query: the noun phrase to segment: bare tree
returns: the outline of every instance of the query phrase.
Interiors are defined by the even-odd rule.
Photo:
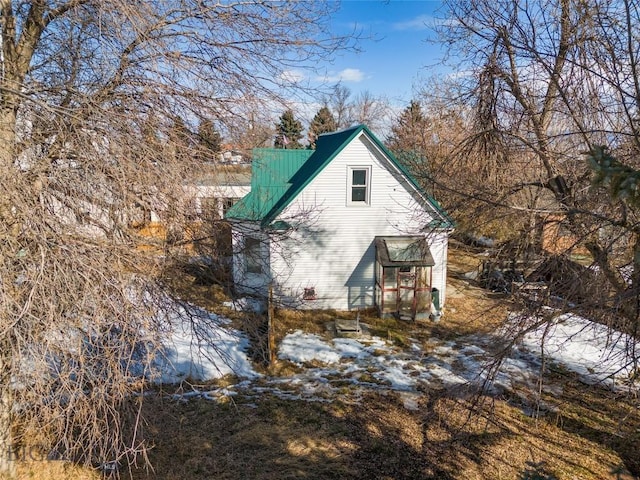
[[[468,181],[460,173],[460,164],[452,160],[456,148],[470,130],[466,118],[466,107],[448,99],[448,82],[434,78],[428,85],[423,85],[420,93],[397,117],[391,125],[391,132],[385,143],[416,179],[420,181],[425,189],[444,205],[447,211],[456,212],[456,221],[460,228],[466,228],[468,224],[466,218],[470,211],[475,225],[481,218],[472,206],[473,201],[469,197],[459,194],[467,191]]]
[[[329,106],[335,118],[338,129],[343,129],[349,127],[351,124],[351,112],[350,101],[351,91],[346,87],[340,84],[334,85],[334,87],[332,92],[324,98],[322,103]]]
[[[528,3],[494,0],[449,2],[450,20],[442,25],[442,33],[461,61],[459,69],[469,74],[458,76],[455,101],[467,107],[470,132],[450,160],[465,177],[465,183],[454,186],[462,198],[472,198],[496,214],[508,216],[512,239],[521,243],[520,250],[531,246],[534,221],[541,215],[555,214],[575,240],[568,247],[586,247],[601,282],[596,295],[586,295],[572,308],[639,338],[640,312],[638,303],[640,262],[640,235],[637,205],[596,193],[591,183],[592,173],[583,154],[605,144],[633,168],[637,168],[638,128],[637,120],[640,95],[637,66],[640,51],[636,41],[640,16],[640,5],[634,0],[615,2],[562,0],[556,3],[543,0]],[[630,347],[630,362],[637,361],[635,339]]]
[[[68,459],[92,464],[133,459],[146,448],[138,428],[126,433],[121,427],[132,394],[139,393],[153,373],[152,360],[168,326],[156,280],[158,267],[138,245],[150,243],[132,226],[146,220],[150,210],[158,212],[166,226],[179,225],[183,214],[179,187],[193,167],[192,145],[171,134],[175,118],[182,118],[186,129],[194,131],[198,117],[223,122],[241,100],[273,102],[290,95],[293,87],[280,80],[286,68],[311,66],[349,43],[349,39],[332,38],[325,26],[333,5],[317,2],[210,2],[165,0],[133,3],[121,0],[8,0],[0,3],[0,175],[3,180],[0,208],[0,473],[12,474],[12,447],[37,430],[40,443]]]
[[[355,124],[366,124],[371,130],[379,130],[390,118],[390,108],[389,101],[383,96],[377,96],[368,91],[364,91],[360,93],[354,98],[350,89],[340,84],[333,86],[333,91],[328,95],[323,98],[323,103],[329,107],[336,120],[337,128],[343,129]]]
[[[261,111],[258,105],[243,105],[241,112],[225,122],[229,139],[234,147],[240,149],[248,156],[254,148],[258,148],[269,147],[273,145],[273,139],[275,135],[275,129],[271,118],[257,113]]]
[[[381,130],[389,119],[390,115],[390,108],[388,100],[382,96],[376,96],[366,90],[359,93],[353,101],[351,105],[351,124],[364,124],[374,131]]]

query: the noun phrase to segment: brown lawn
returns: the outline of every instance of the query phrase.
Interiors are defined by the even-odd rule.
[[[565,371],[553,371],[552,381],[563,386],[553,394],[544,392],[543,399],[557,408],[532,419],[507,398],[478,397],[436,389],[423,392],[418,410],[408,410],[397,393],[370,393],[356,402],[346,389],[344,394],[325,402],[283,400],[270,395],[236,396],[222,403],[201,399],[177,401],[159,393],[148,397],[144,409],[146,417],[144,432],[150,449],[151,472],[141,468],[122,472],[124,479],[251,479],[262,480],[311,479],[502,479],[506,480],[543,479],[599,479],[632,478],[628,472],[640,475],[640,420],[638,399],[619,397],[607,391],[583,385]],[[440,323],[414,324],[378,319],[368,311],[361,319],[371,325],[372,332],[402,347],[409,335],[425,343],[435,337],[445,340],[492,330],[508,310],[505,299],[488,294],[463,275],[477,268],[479,258],[461,248],[450,249],[450,276],[446,314]],[[287,332],[298,329],[321,334],[335,312],[279,312],[275,319],[276,339],[281,339]],[[98,478],[95,472],[53,462],[41,462],[21,465],[21,478],[64,479]],[[220,289],[196,285],[184,278],[180,287],[183,296],[213,309],[220,300]],[[298,367],[283,361],[262,371],[278,376]]]

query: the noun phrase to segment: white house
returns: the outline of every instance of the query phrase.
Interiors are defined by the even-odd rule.
[[[251,192],[228,211],[226,217],[231,221],[234,232],[234,283],[240,292],[266,295],[270,284],[277,300],[285,304],[306,308],[349,310],[376,306],[381,315],[417,318],[439,313],[445,302],[448,237],[454,227],[451,220],[435,201],[418,185],[367,127],[361,125],[338,132],[320,135],[316,150],[257,150],[254,157]]]
[[[214,219],[222,219],[230,207],[250,192],[251,176],[250,166],[239,165],[232,169],[222,166],[212,165],[210,171],[184,186],[186,193],[193,198],[194,202],[195,213],[201,218]]]

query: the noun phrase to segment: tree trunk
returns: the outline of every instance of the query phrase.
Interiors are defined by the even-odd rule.
[[[631,282],[633,303],[632,309],[632,325],[631,332],[635,339],[639,338],[640,332],[640,233],[636,233],[633,254],[633,269]],[[633,354],[634,362],[637,357],[634,350]],[[635,365],[633,366],[637,368],[639,366]]]
[[[16,474],[16,466],[15,462],[16,458],[14,447],[12,431],[12,409],[13,405],[10,387],[10,378],[8,364],[6,358],[0,358],[0,377],[1,381],[0,402],[0,478],[14,478]],[[7,352],[6,351],[3,345],[3,352]]]
[[[13,319],[8,316],[7,310],[3,310],[0,314],[0,330],[3,336],[0,340],[0,478],[14,478],[16,474],[16,455],[12,432],[12,424],[13,396],[11,391],[12,363],[10,356],[12,350],[10,342]],[[0,240],[7,245],[16,245],[16,240],[19,233],[19,228],[15,221],[15,212],[9,192],[8,184],[15,182],[15,138],[16,110],[4,94],[1,99],[3,104],[0,108],[0,177],[5,185],[0,194]],[[11,288],[3,284],[0,291],[4,293],[11,292]],[[3,276],[0,281],[9,283],[14,280]]]

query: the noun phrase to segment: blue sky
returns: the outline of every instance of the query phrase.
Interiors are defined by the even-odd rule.
[[[286,70],[280,79],[287,83],[299,83],[312,88],[322,86],[329,87],[339,83],[350,90],[352,100],[365,90],[374,96],[387,98],[389,108],[375,127],[382,138],[387,135],[395,118],[416,96],[416,87],[421,80],[436,74],[447,74],[450,70],[439,64],[445,52],[439,43],[428,41],[437,39],[433,28],[436,22],[444,17],[442,0],[343,0],[331,20],[331,29],[335,35],[345,36],[356,33],[360,38],[357,51],[340,51],[331,63],[313,66],[314,74],[304,69]],[[293,102],[293,109],[307,124],[320,107],[320,97]],[[280,115],[280,105],[274,111],[275,118]]]
[[[355,94],[366,89],[376,95],[385,95],[396,106],[408,104],[412,97],[412,89],[418,78],[445,71],[443,67],[436,65],[443,53],[439,45],[428,42],[429,38],[436,38],[432,28],[438,11],[442,9],[441,1],[433,0],[344,0],[333,22],[333,30],[340,35],[357,29],[364,38],[360,43],[361,53],[346,53],[339,56],[333,64],[325,67],[331,80],[339,80]]]

